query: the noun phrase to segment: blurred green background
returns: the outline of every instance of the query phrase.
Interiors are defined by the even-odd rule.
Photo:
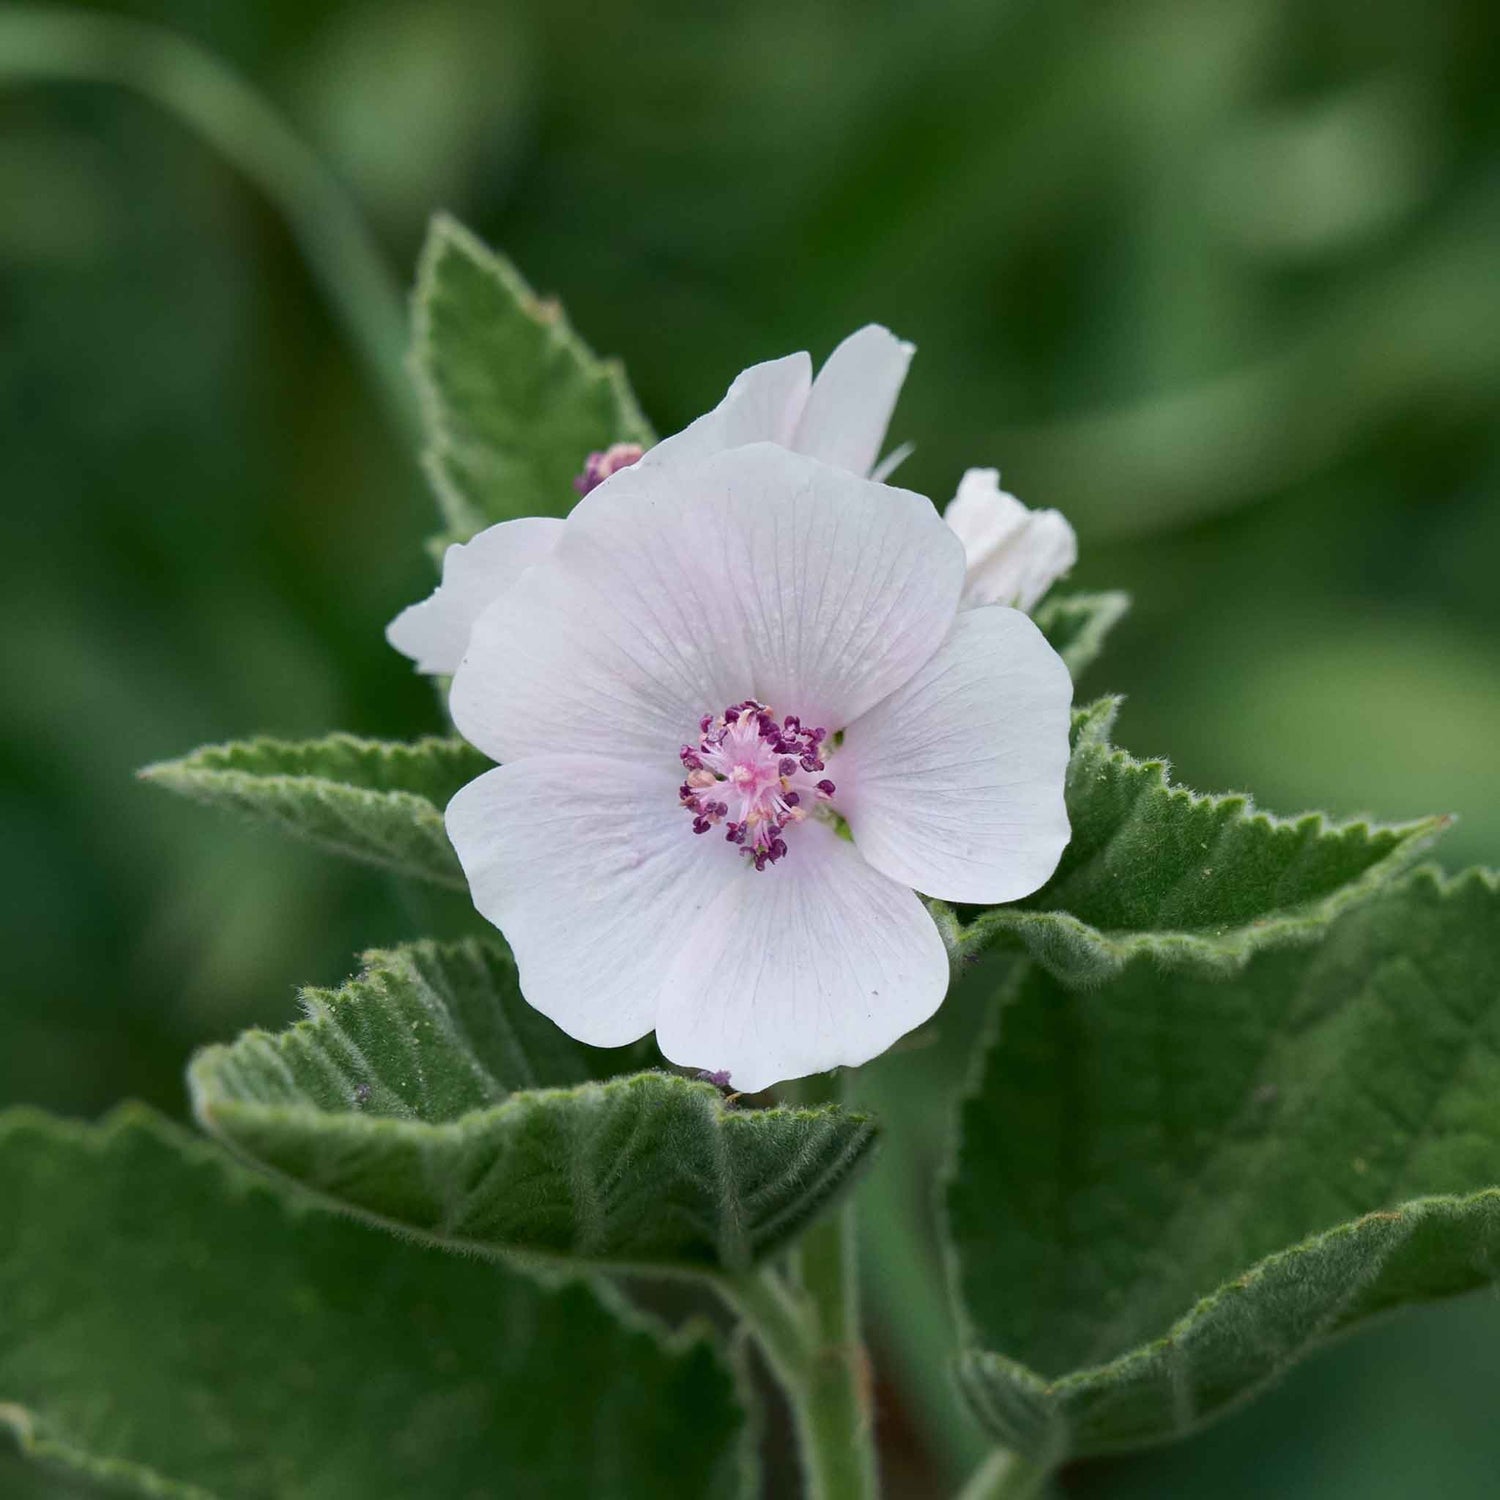
[[[931,0],[922,5],[762,0],[732,8],[600,0],[140,0],[108,11],[161,23],[207,47],[260,89],[352,193],[403,281],[433,208],[450,208],[558,297],[595,348],[623,356],[657,430],[672,431],[713,402],[740,366],[883,320],[921,347],[892,435],[918,444],[900,479],[945,500],[965,465],[996,464],[1023,499],[1066,511],[1081,533],[1079,583],[1130,588],[1137,607],[1083,689],[1127,691],[1122,737],[1204,788],[1249,788],[1271,809],[1461,814],[1443,852],[1450,864],[1500,858],[1500,427],[1500,11],[1491,0],[1130,0],[1090,4]],[[17,79],[0,47],[0,702],[0,1099],[92,1115],[127,1094],[182,1113],[181,1066],[195,1045],[293,1016],[295,985],[338,981],[358,948],[415,934],[435,917],[413,891],[167,800],[131,780],[142,763],[247,732],[410,735],[438,725],[433,696],[380,638],[386,619],[432,583],[422,541],[437,525],[413,460],[275,211],[216,151],[138,95],[106,86]],[[1065,1491],[1086,1496],[1492,1497],[1500,1470],[1500,1306],[1490,1297],[1399,1320],[1315,1360],[1272,1396],[1178,1450],[1070,1470]],[[924,1438],[904,1334],[887,1334],[883,1393],[892,1472],[919,1495],[968,1440]],[[898,1277],[881,1317],[902,1317]],[[0,1460],[0,1493],[24,1482]]]

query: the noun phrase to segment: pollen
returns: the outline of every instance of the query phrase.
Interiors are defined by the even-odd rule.
[[[722,827],[726,841],[736,846],[756,870],[763,871],[788,854],[787,834],[833,796],[837,786],[828,776],[824,748],[828,735],[825,728],[804,728],[795,714],[778,720],[768,706],[749,698],[699,722],[700,739],[696,745],[682,745],[680,757],[687,776],[679,789],[679,800],[692,819],[692,832],[701,835]]]

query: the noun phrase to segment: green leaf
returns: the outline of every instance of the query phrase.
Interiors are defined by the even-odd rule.
[[[411,1496],[693,1496],[742,1493],[744,1418],[730,1373],[700,1338],[669,1342],[580,1283],[551,1291],[493,1265],[444,1256],[309,1208],[294,1206],[210,1147],[141,1110],[127,1109],[98,1127],[63,1124],[24,1110],[0,1118],[0,1419],[31,1457],[132,1494],[183,1500],[251,1500],[274,1495],[310,1500],[405,1500]]]
[[[460,787],[492,767],[488,759],[459,739],[423,739],[411,744],[374,742],[340,734],[314,741],[300,742],[259,739],[202,748],[187,757],[146,767],[140,774],[144,780],[210,805],[223,807],[262,821],[326,849],[388,870],[462,890],[467,885],[446,834],[442,814],[447,802]]]
[[[514,267],[447,216],[433,219],[421,261],[414,303],[414,363],[428,444],[424,459],[452,538],[463,539],[488,524],[525,515],[564,515],[577,499],[573,484],[589,453],[620,441],[650,445],[654,439],[618,363],[599,360],[573,332],[559,304],[538,298]]]
[[[1130,596],[1122,592],[1111,591],[1098,593],[1049,594],[1034,611],[1033,618],[1049,642],[1062,657],[1075,680],[1099,655],[1109,634],[1130,608]]]
[[[1108,742],[1119,700],[1106,699],[1075,713],[1066,791],[1072,836],[1053,877],[1039,892],[1013,905],[988,909],[962,927],[940,903],[935,910],[960,961],[1001,936],[1017,939],[1036,959],[1069,983],[1097,983],[1119,972],[1132,957],[1146,953],[1164,965],[1222,974],[1235,972],[1259,949],[1311,941],[1342,911],[1372,894],[1400,874],[1451,820],[1442,816],[1390,827],[1361,820],[1337,825],[1316,812],[1287,820],[1256,810],[1247,795],[1201,795],[1169,782],[1164,760],[1139,761]]]
[[[469,942],[447,945],[426,943],[367,956],[365,972],[338,991],[305,992],[310,1019],[274,1036],[254,1032],[198,1055],[189,1074],[199,1120],[242,1154],[364,1217],[454,1248],[620,1267],[737,1271],[783,1246],[848,1185],[874,1145],[874,1128],[865,1117],[834,1108],[749,1110],[726,1107],[716,1087],[659,1071],[594,1082],[617,1069],[620,1058],[577,1045],[523,1002],[509,955],[499,946]]]
[[[1326,1339],[1386,1310],[1463,1292],[1500,1277],[1500,881],[1476,871],[1448,883],[1427,869],[1342,917],[1318,947],[1260,954],[1231,982],[1164,974],[1149,954],[1133,959],[1119,979],[1097,991],[1071,991],[1032,966],[1000,1014],[1000,1038],[962,1115],[961,1151],[948,1206],[971,1348],[961,1372],[974,1408],[1000,1441],[1044,1462],[1182,1435],[1265,1383]]]

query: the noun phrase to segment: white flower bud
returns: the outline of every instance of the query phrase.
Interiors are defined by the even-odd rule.
[[[1070,570],[1078,558],[1076,536],[1068,521],[1056,510],[1031,510],[1000,487],[997,469],[970,469],[963,476],[956,495],[944,512],[944,519],[964,545],[968,565],[962,605],[1005,604],[1030,612],[1056,580]]]

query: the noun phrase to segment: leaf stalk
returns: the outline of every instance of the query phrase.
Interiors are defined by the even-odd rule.
[[[1007,1449],[997,1447],[974,1472],[958,1494],[955,1500],[1033,1500],[1044,1492],[1051,1471],[1034,1464]]]
[[[723,1292],[756,1337],[791,1407],[809,1500],[875,1500],[879,1490],[874,1444],[869,1362],[860,1336],[854,1210],[848,1201],[808,1231],[800,1247],[801,1286],[794,1288],[774,1268],[755,1271],[721,1281]]]
[[[853,1198],[849,1198],[809,1228],[793,1254],[794,1282],[770,1267],[721,1280],[721,1289],[756,1337],[792,1409],[808,1500],[877,1500],[879,1484],[874,1438],[871,1368],[861,1335],[856,1219]],[[837,1102],[843,1090],[839,1074],[804,1080],[794,1091],[805,1104]]]

